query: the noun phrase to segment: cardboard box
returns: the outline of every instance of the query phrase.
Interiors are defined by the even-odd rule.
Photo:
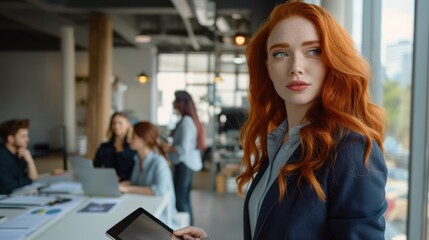
[[[238,188],[237,189],[236,176],[228,176],[222,173],[218,173],[216,177],[216,192],[219,193],[236,193]]]
[[[219,193],[225,193],[226,191],[226,176],[221,173],[218,173],[216,177],[216,192]]]
[[[240,173],[239,169],[239,165],[237,164],[227,163],[216,176],[216,192],[219,193],[233,193],[237,192],[237,189],[236,178],[239,174]]]

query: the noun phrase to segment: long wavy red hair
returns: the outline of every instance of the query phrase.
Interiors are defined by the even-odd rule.
[[[248,118],[241,131],[240,136],[244,150],[244,157],[242,163],[245,170],[237,179],[239,192],[243,194],[243,188],[246,183],[250,182],[263,163],[268,158],[267,149],[267,135],[271,132],[283,121],[287,118],[284,100],[278,96],[270,79],[265,62],[267,58],[267,40],[273,28],[281,21],[293,15],[299,15],[309,20],[316,26],[321,42],[321,58],[328,68],[327,76],[323,84],[321,94],[306,114],[304,121],[308,121],[312,123],[301,129],[300,133],[302,154],[299,162],[285,165],[281,170],[278,178],[281,201],[286,193],[286,174],[293,172],[299,173],[297,184],[301,184],[304,180],[314,189],[320,199],[327,200],[324,192],[316,176],[316,172],[324,166],[327,162],[335,158],[335,147],[345,131],[353,131],[362,135],[368,140],[365,153],[365,164],[367,164],[373,140],[381,147],[385,136],[385,114],[383,110],[372,102],[369,93],[370,69],[367,63],[357,51],[351,38],[345,29],[341,27],[327,11],[318,6],[297,1],[289,1],[275,7],[267,20],[253,36],[246,50],[246,55],[250,77],[249,88],[250,109]]]

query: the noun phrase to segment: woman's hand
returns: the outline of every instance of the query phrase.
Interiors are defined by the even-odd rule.
[[[200,228],[193,226],[189,226],[184,228],[176,230],[172,233],[175,235],[171,235],[171,239],[174,240],[178,240],[177,236],[179,236],[183,238],[185,240],[208,240],[208,236],[205,231],[201,228]]]
[[[129,193],[130,191],[130,186],[131,186],[129,181],[123,181],[125,182],[120,182],[119,184],[119,188],[120,192],[125,193]]]

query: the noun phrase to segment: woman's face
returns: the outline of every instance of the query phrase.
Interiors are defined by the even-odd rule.
[[[146,146],[143,139],[139,137],[136,133],[133,133],[132,136],[128,142],[130,146],[131,149],[136,151],[137,150],[144,148]]]
[[[125,117],[117,115],[112,120],[111,129],[114,135],[118,136],[122,136],[126,135],[128,128],[129,130],[130,125],[129,121]]]
[[[320,94],[322,85],[327,73],[327,66],[321,61],[321,42],[315,26],[312,22],[307,19],[300,16],[291,16],[279,22],[272,31],[267,41],[267,58],[266,63],[270,77],[277,93],[285,102],[287,108],[292,107],[304,108],[308,109],[314,100]]]
[[[184,101],[175,99],[173,103],[173,107],[177,112],[178,114],[182,114],[184,107]]]

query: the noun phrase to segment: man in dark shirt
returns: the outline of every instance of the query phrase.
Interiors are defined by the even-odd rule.
[[[37,179],[38,173],[33,159],[30,152],[27,147],[29,142],[28,130],[29,126],[29,121],[26,119],[13,119],[2,123],[0,126],[0,135],[3,140],[3,143],[0,147],[0,194],[9,194],[15,189],[19,188],[32,183],[33,180]]]

